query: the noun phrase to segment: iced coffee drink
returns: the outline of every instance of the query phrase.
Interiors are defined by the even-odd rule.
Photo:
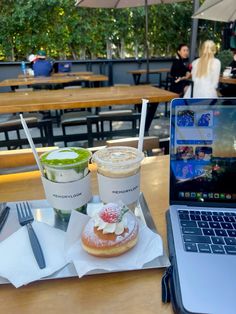
[[[68,220],[70,216],[71,210],[70,203],[75,202],[77,197],[82,194],[78,186],[81,182],[82,179],[86,178],[89,172],[88,168],[88,164],[91,154],[88,150],[81,148],[63,148],[52,151],[46,153],[41,156],[41,161],[45,172],[45,176],[47,180],[55,183],[61,183],[60,185],[56,184],[49,184],[49,188],[53,189],[52,194],[56,201],[60,206],[54,209],[58,216],[63,220]],[[77,208],[72,208],[82,212],[86,211],[86,203],[82,206],[78,206]],[[65,190],[74,188],[76,192],[71,192],[70,196],[70,191]],[[47,189],[44,184],[45,191],[47,196]],[[65,205],[66,203],[70,205]]]
[[[102,201],[105,203],[122,201],[126,205],[133,209],[137,202],[139,196],[140,190],[140,170],[141,162],[144,156],[142,152],[139,152],[136,148],[121,146],[123,147],[111,147],[103,149],[98,151],[93,155],[92,160],[97,166],[99,193]]]

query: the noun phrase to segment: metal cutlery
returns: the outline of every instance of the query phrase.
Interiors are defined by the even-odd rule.
[[[0,216],[0,233],[3,228],[7,220],[10,210],[11,209],[7,206],[1,211]]]
[[[21,202],[23,203],[16,204],[18,217],[19,222],[21,226],[22,226],[26,225],[32,249],[36,260],[40,269],[42,269],[46,267],[46,265],[44,257],[41,246],[32,226],[32,222],[34,221],[34,218],[30,207],[28,202]]]

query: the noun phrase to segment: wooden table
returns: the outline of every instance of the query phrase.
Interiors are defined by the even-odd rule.
[[[236,78],[228,77],[220,77],[220,83],[227,84],[234,84],[235,86],[236,82]]]
[[[10,86],[12,90],[14,90],[19,86],[27,86],[45,84],[64,84],[74,82],[100,82],[107,81],[108,77],[104,75],[96,75],[86,74],[88,75],[72,76],[66,76],[68,75],[61,76],[39,77],[26,77],[11,79],[7,79],[0,82],[0,87],[3,87]]]
[[[159,313],[164,314],[173,313],[171,305],[163,305],[161,301],[161,278],[163,273],[163,269],[146,270],[86,276],[81,279],[75,278],[59,279],[55,280],[39,281],[18,289],[16,289],[11,285],[0,285],[0,313],[4,313],[17,314],[21,313],[28,314],[55,314],[59,314],[63,313],[72,314],[78,313],[87,314],[101,313],[126,314],[134,313],[139,314],[155,314]],[[141,173],[141,189],[144,193],[157,229],[163,238],[165,247],[166,247],[166,235],[165,212],[168,207],[168,183],[169,169],[168,164],[169,160],[168,156],[162,156],[158,157],[149,157],[144,160]],[[24,175],[20,174],[1,176],[0,185],[0,201],[13,201],[29,199],[39,199],[45,197],[38,172],[31,172]],[[97,186],[94,173],[93,174],[92,181],[93,189],[93,193],[97,194]]]
[[[128,73],[132,74],[135,85],[141,84],[140,83],[141,75],[146,74],[147,74],[147,70],[145,69],[138,69],[140,70],[136,70],[128,71]],[[148,71],[149,75],[152,74],[158,74],[159,76],[159,86],[161,85],[162,75],[162,73],[166,73],[170,72],[170,69],[168,68],[163,68],[161,69],[151,69]]]
[[[89,88],[65,90],[47,90],[16,93],[0,93],[0,113],[8,113],[47,110],[62,109],[85,108],[100,107],[113,105],[132,104],[141,104],[143,98],[149,99],[150,103],[164,102],[169,101],[178,96],[177,94],[161,89],[153,87],[149,85],[145,85],[141,86],[124,86],[104,87],[91,89]]]
[[[125,86],[103,87],[90,89],[88,88],[65,90],[48,90],[36,91],[24,93],[0,93],[0,113],[7,113],[22,112],[46,110],[82,108],[87,108],[129,104],[142,104],[142,98],[147,98],[150,102],[148,109],[145,130],[148,131],[156,111],[157,106],[159,102],[167,102],[179,96],[177,94],[161,89],[153,87],[149,85],[143,85],[141,86]]]
[[[86,71],[81,71],[77,72],[63,72],[53,73],[50,75],[54,77],[65,76],[75,76],[88,75],[92,75],[93,73],[94,72]],[[28,74],[20,74],[19,73],[18,78],[26,78],[33,77]]]
[[[93,75],[94,73],[90,71],[81,71],[77,72],[63,72],[53,73],[52,76],[74,76]]]

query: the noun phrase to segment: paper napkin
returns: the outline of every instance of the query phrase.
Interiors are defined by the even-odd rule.
[[[50,275],[66,265],[64,250],[65,240],[65,232],[54,228],[44,223],[33,221],[33,227],[41,245],[44,255],[46,264],[46,268],[40,269],[35,259],[30,243],[26,226],[22,227],[0,243],[0,276],[7,279],[16,287],[17,287]]]
[[[153,232],[139,220],[139,240],[135,247],[121,256],[109,258],[103,258],[91,256],[84,251],[81,245],[81,234],[84,226],[90,218],[90,217],[75,211],[73,212],[68,226],[65,243],[65,251],[67,262],[72,262],[76,269],[78,276],[81,277],[88,273],[97,270],[116,271],[142,269],[143,265],[159,256],[163,255],[163,246],[161,237],[157,234]]]

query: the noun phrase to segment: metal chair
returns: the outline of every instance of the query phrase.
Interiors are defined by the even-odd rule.
[[[80,126],[85,125],[83,126],[87,126],[87,117],[91,116],[92,114],[92,113],[86,110],[87,111],[76,111],[68,112],[64,113],[61,117],[61,123],[62,131],[64,139],[64,145],[67,146],[67,143],[71,141],[73,140],[68,139],[66,129],[69,127]],[[99,127],[97,122],[96,127],[97,132],[99,132]]]
[[[0,147],[6,147],[8,150],[15,149],[18,147],[22,148],[22,145],[29,145],[26,137],[22,137],[20,130],[23,129],[20,119],[16,118],[0,123],[0,133],[3,133],[5,139],[0,141]],[[54,144],[53,136],[52,121],[50,120],[39,120],[35,117],[25,117],[25,121],[26,121],[29,128],[38,128],[40,135],[33,138],[35,144],[40,144],[44,146],[53,146]],[[13,131],[15,132],[15,136],[10,136],[9,132]]]
[[[111,108],[110,110],[106,111],[101,111],[97,114],[101,117],[111,117],[120,116],[120,117],[125,115],[130,116],[133,114],[133,110],[128,110],[130,109],[124,110],[125,109],[119,110],[114,110]],[[102,120],[100,121],[101,127],[101,131],[104,132],[104,124]],[[112,120],[110,120],[109,123],[110,131],[112,131]],[[135,125],[132,126],[135,128]]]
[[[163,154],[163,150],[159,147],[159,138],[155,136],[146,136],[148,137],[144,137],[143,146],[143,150],[146,154],[148,156],[159,155]],[[106,144],[108,147],[117,146],[128,146],[137,148],[138,146],[139,138],[137,137],[125,138],[112,140],[108,140],[107,139]]]
[[[139,132],[139,125],[141,116],[140,113],[133,113],[130,115],[125,114],[113,116],[114,115],[107,115],[103,116],[99,115],[89,116],[87,117],[88,139],[88,147],[93,147],[94,145],[94,139],[96,138],[105,139],[111,139],[114,137],[119,137],[136,136]],[[113,126],[110,130],[106,131],[102,130],[98,132],[94,133],[93,130],[93,125],[99,123],[109,122],[109,125],[111,121],[111,123],[120,122],[131,122],[131,127],[129,128],[123,129],[125,128],[119,129],[113,129]]]

